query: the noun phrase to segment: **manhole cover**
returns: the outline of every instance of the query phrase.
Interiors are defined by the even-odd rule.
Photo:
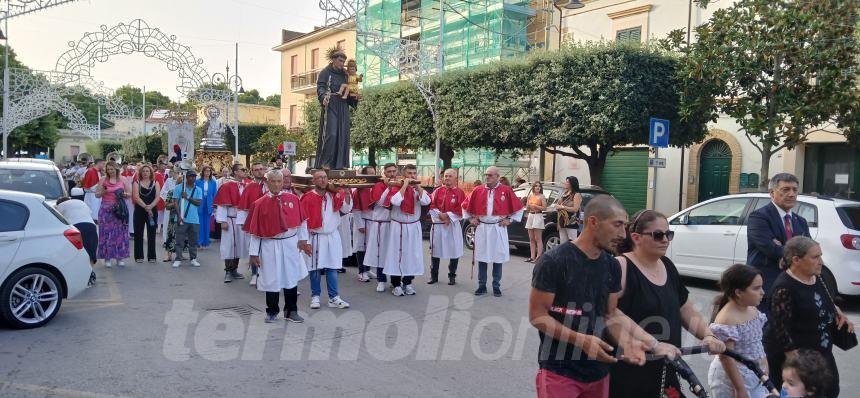
[[[260,313],[262,311],[252,306],[248,305],[242,305],[238,306],[232,306],[212,308],[206,309],[207,312],[217,313],[218,314],[225,317],[249,317],[256,313]]]

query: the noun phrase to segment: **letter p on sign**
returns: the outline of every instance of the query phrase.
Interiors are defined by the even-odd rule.
[[[669,146],[669,127],[670,125],[669,120],[662,119],[650,118],[649,146],[665,148]]]

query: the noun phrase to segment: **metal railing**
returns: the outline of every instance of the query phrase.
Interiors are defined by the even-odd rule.
[[[318,79],[319,74],[322,68],[298,74],[291,76],[291,90],[294,91],[302,90],[315,87]]]

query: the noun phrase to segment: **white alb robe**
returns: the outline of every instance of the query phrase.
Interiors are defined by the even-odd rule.
[[[403,194],[399,191],[391,197],[391,220],[384,250],[384,273],[388,275],[411,276],[423,275],[425,266],[423,257],[422,242],[423,238],[420,220],[422,206],[430,205],[430,198],[424,190],[419,196],[417,192],[412,192],[416,196],[414,214],[409,214],[402,212],[400,206],[404,199]]]
[[[341,240],[342,250],[342,258],[350,257],[353,253],[353,213],[343,213],[341,216],[340,224],[338,228]]]
[[[249,254],[249,243],[250,235],[244,232],[241,226],[237,223],[238,209],[234,206],[229,206],[217,205],[215,213],[215,219],[218,224],[217,227],[220,228],[220,223],[227,223],[227,230],[222,230],[220,244],[220,253],[222,259],[234,259],[247,258]]]
[[[354,252],[365,252],[367,245],[367,234],[360,231],[362,229],[366,230],[368,222],[365,220],[371,217],[372,213],[371,211],[353,210],[353,248]]]
[[[463,232],[461,222],[461,217],[452,212],[446,212],[450,220],[449,224],[445,225],[439,217],[441,211],[437,209],[431,209],[429,212],[433,224],[431,230],[431,257],[443,259],[454,259],[459,258],[464,255]]]
[[[97,222],[99,218],[98,217],[99,210],[101,205],[101,198],[96,197],[95,192],[98,185],[94,185],[93,187],[85,191],[84,200],[85,204],[89,207],[93,220]]]
[[[369,217],[364,217],[366,232],[366,247],[364,261],[364,265],[375,267],[384,267],[384,258],[386,239],[390,225],[390,209],[383,207],[384,199],[387,195],[390,188],[387,188],[382,194],[379,200],[374,205]]]
[[[322,212],[322,227],[314,229],[309,229],[309,236],[308,241],[312,246],[312,252],[311,256],[303,255],[308,270],[313,271],[320,269],[341,269],[343,248],[341,242],[339,229],[341,218],[340,213],[332,210],[334,198],[333,194],[326,192],[326,198]],[[344,201],[341,207],[340,212],[349,212],[353,205]],[[303,221],[303,225],[306,229],[307,221]]]
[[[296,287],[301,280],[308,276],[308,270],[298,248],[298,241],[307,239],[307,230],[304,224],[296,228],[292,228],[272,238],[261,238],[250,234],[250,255],[259,256],[261,265],[258,269],[257,290],[267,292],[279,292],[283,289],[290,289]]]
[[[488,189],[487,207],[486,216],[479,217],[480,222],[476,228],[475,237],[475,261],[489,263],[504,263],[510,260],[510,249],[507,228],[498,224],[504,217],[493,216],[494,196],[494,189]],[[524,207],[509,217],[512,221],[519,222],[524,212]],[[463,213],[465,218],[471,218],[471,215],[464,209]]]

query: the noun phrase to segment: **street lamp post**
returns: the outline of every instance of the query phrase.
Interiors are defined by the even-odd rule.
[[[7,8],[5,12],[4,23],[4,29],[0,34],[5,41],[4,52],[3,90],[3,107],[2,132],[3,158],[8,160],[8,131],[7,131],[9,112],[10,92],[9,88],[10,82],[9,59],[8,21],[9,17],[9,10],[10,2],[7,1]]]
[[[230,74],[229,62],[226,68],[226,74],[217,73],[212,76],[212,82],[223,82],[231,93],[230,97],[233,104],[234,111],[233,122],[231,127],[234,135],[234,155],[237,162],[239,158],[239,151],[238,128],[239,124],[238,103],[238,96],[245,93],[241,78],[238,74],[238,42],[235,46],[234,75]],[[229,112],[230,104],[226,103],[225,109],[227,118],[229,118]]]

